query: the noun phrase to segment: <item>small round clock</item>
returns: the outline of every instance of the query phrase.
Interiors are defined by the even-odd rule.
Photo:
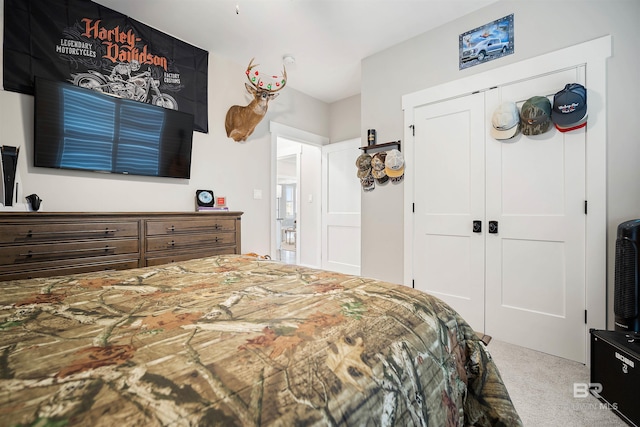
[[[214,195],[212,190],[197,190],[196,193],[196,201],[198,206],[201,207],[212,207],[214,204]]]

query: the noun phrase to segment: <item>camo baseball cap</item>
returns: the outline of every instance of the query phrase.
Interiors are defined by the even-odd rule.
[[[378,184],[384,184],[389,181],[390,178],[385,174],[381,174],[380,178],[375,176],[377,175],[373,174],[376,182]],[[383,170],[382,172],[384,173]]]
[[[361,179],[371,175],[371,156],[366,153],[362,153],[356,160],[356,165],[358,169],[357,172],[357,177]]]
[[[356,160],[356,165],[359,170],[363,170],[370,169],[371,167],[371,163],[372,157],[367,153],[362,153]]]
[[[379,179],[386,175],[385,169],[380,169],[372,168],[372,174],[374,177],[375,178]]]
[[[375,181],[372,175],[370,174],[360,179],[362,188],[365,192],[372,191],[375,187]]]
[[[385,169],[385,166],[386,152],[381,152],[377,153],[372,157],[371,164],[372,169],[375,170],[380,171]]]
[[[388,178],[390,179],[391,183],[396,184],[402,182],[404,178],[404,174],[401,175],[397,177],[392,177]]]
[[[528,99],[523,105],[520,112],[521,130],[524,135],[539,135],[544,133],[549,130],[551,119],[550,121],[551,111],[551,104],[548,98],[543,96],[535,96]]]
[[[370,168],[366,169],[358,169],[357,173],[357,177],[361,179],[371,175],[372,169]]]

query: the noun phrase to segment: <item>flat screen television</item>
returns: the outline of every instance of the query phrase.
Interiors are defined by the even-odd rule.
[[[34,103],[34,166],[41,167],[82,170],[106,173],[181,178],[190,178],[190,173],[194,117],[190,114],[132,100],[111,96],[95,90],[79,87],[63,81],[52,81],[36,77]]]

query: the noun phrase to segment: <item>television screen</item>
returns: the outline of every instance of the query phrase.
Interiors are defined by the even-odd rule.
[[[182,178],[190,178],[190,173],[194,115],[132,100],[114,97],[94,90],[80,87],[64,82],[36,78],[34,104],[34,165],[38,167],[84,170],[120,174]]]

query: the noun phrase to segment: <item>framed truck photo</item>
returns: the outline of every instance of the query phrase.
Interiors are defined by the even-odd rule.
[[[511,14],[459,35],[459,68],[460,70],[493,60],[514,53],[514,15]]]

